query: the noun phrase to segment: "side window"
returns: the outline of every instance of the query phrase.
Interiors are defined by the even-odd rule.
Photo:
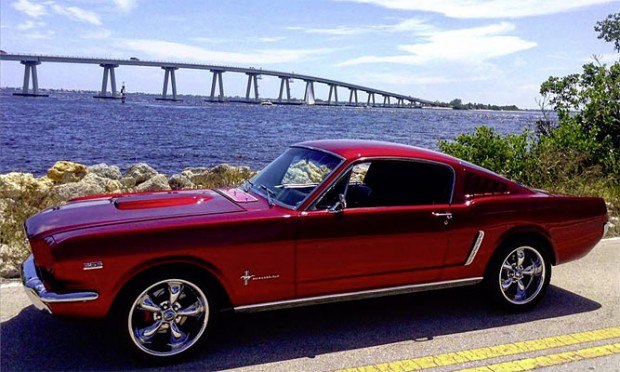
[[[450,167],[434,163],[419,161],[391,160],[375,160],[369,162],[359,163],[355,165],[328,190],[315,206],[316,210],[327,209],[334,205],[338,199],[338,195],[344,193],[346,197],[347,208],[377,207],[384,206],[401,206],[450,204],[452,194],[454,174]]]
[[[451,168],[438,164],[419,161],[387,160],[377,160],[371,162],[359,164],[353,168],[346,194],[347,208],[364,207],[423,205],[448,204],[451,198],[453,182],[453,173]]]

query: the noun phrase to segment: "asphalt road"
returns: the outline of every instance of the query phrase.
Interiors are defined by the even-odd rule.
[[[429,360],[441,366],[427,370],[442,371],[488,366],[487,370],[510,369],[517,370],[539,365],[553,365],[543,370],[575,370],[620,371],[620,239],[604,241],[585,258],[554,268],[551,285],[546,297],[535,309],[524,314],[503,314],[490,307],[481,292],[475,287],[270,312],[227,316],[221,322],[218,334],[213,336],[210,343],[193,358],[182,364],[158,369],[165,370],[316,371],[355,368],[362,370],[391,370],[422,369]],[[1,322],[0,331],[0,371],[76,370],[159,370],[138,363],[126,356],[110,335],[106,324],[60,320],[38,311],[31,306],[18,283],[5,281],[0,287]],[[463,362],[460,357],[478,355],[480,360]],[[531,349],[514,352],[525,345]],[[572,340],[570,345],[562,345],[567,340]]]

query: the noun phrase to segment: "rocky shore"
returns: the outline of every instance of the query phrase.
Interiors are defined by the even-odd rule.
[[[239,185],[255,174],[246,166],[237,167],[224,164],[209,168],[187,168],[180,172],[169,177],[159,172],[147,164],[140,163],[130,166],[123,175],[119,167],[105,164],[89,166],[67,161],[59,161],[42,177],[35,177],[31,174],[14,172],[0,175],[0,278],[15,278],[19,276],[19,265],[30,253],[22,227],[25,219],[50,206],[64,203],[69,200],[78,197],[99,194],[219,187]]]

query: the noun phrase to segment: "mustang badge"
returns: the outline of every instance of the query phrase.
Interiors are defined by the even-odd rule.
[[[84,262],[83,265],[83,270],[87,271],[90,270],[102,269],[103,267],[103,262],[101,261],[96,261],[92,262]]]
[[[252,274],[251,275],[249,270],[245,270],[244,274],[239,278],[244,282],[244,286],[247,286],[250,281],[263,280],[277,279],[281,276],[278,274],[273,275],[257,276]]]

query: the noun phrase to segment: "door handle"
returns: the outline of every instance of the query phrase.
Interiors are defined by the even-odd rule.
[[[432,215],[435,217],[444,217],[448,220],[452,219],[452,213],[450,212],[432,212]]]

